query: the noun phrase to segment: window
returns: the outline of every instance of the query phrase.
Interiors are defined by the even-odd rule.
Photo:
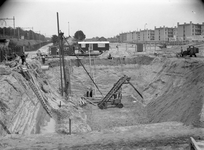
[[[98,43],[98,47],[105,47],[105,43]]]
[[[84,44],[83,42],[81,45],[81,48],[85,48],[86,46],[85,42]]]

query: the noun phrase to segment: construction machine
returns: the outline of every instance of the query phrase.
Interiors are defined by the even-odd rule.
[[[98,107],[101,109],[106,109],[108,105],[114,105],[119,108],[122,108],[123,106],[122,101],[121,103],[122,97],[122,85],[125,84],[130,84],[136,91],[143,100],[143,97],[140,92],[136,89],[130,81],[131,78],[125,75],[119,79],[113,86],[111,89],[102,100],[98,103]]]
[[[167,48],[167,45],[165,44],[160,45],[158,46],[160,49]]]
[[[177,57],[183,57],[188,56],[193,57],[191,56],[197,57],[196,54],[197,53],[199,53],[199,48],[192,46],[191,44],[187,49],[186,51],[181,50],[181,52],[179,53],[177,53]]]

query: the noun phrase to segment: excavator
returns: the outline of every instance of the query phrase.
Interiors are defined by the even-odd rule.
[[[111,89],[102,100],[98,103],[98,107],[101,109],[106,109],[108,105],[114,105],[119,108],[122,108],[123,106],[122,101],[121,103],[122,97],[122,93],[121,95],[122,89],[122,85],[125,84],[130,84],[135,90],[142,99],[143,100],[143,97],[141,93],[136,89],[130,81],[131,78],[125,75],[119,79],[113,86]],[[142,104],[143,102],[142,100]]]

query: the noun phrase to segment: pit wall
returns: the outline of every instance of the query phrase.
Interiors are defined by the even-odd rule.
[[[115,82],[124,74],[131,77],[131,83],[142,93],[150,121],[150,123],[155,123],[173,121],[183,122],[186,125],[200,126],[204,127],[203,118],[204,106],[204,95],[203,97],[204,89],[203,85],[204,79],[204,65],[203,61],[196,59],[185,59],[171,58],[157,57],[153,58],[146,56],[144,57],[139,57],[131,59],[125,58],[126,65],[122,65],[115,63],[118,61],[104,59],[104,60],[94,60],[95,66],[89,67],[88,59],[86,60],[81,60],[89,72],[94,75],[94,79],[99,88],[104,95],[109,91]],[[65,63],[74,67],[68,67],[70,70],[72,94],[75,94],[79,96],[83,96],[87,89],[93,86],[92,82],[85,72],[82,66],[76,67],[73,60]],[[138,95],[130,86],[124,85],[122,94],[125,96],[129,95],[133,96],[138,101]],[[53,73],[58,74],[58,80],[60,80],[59,75],[59,67],[57,66],[51,69]],[[133,60],[129,63],[136,63],[134,64],[128,64],[126,60]],[[96,89],[96,96],[101,95]],[[105,64],[99,64],[104,61],[106,61]]]
[[[113,84],[117,82],[117,80],[125,74],[131,78],[131,82],[141,93],[145,88],[153,79],[158,74],[153,72],[156,70],[160,71],[165,63],[166,59],[162,57],[161,58],[145,56],[139,56],[134,58],[128,58],[122,59],[124,58],[104,59],[92,59],[91,66],[92,70],[90,67],[89,59],[80,60],[87,70],[92,77],[94,73],[94,77],[93,79],[98,86],[101,91],[104,95],[112,88]],[[73,60],[66,60],[66,68],[65,66],[66,75],[69,76],[71,84],[71,93],[74,95],[83,96],[90,87],[94,87],[93,83],[80,64],[78,60],[71,59]],[[59,58],[54,60],[50,60],[48,64],[49,64],[50,68],[48,74],[56,77],[53,83],[54,87],[60,88],[60,79]],[[128,85],[123,88],[123,96],[129,95],[133,95],[134,97],[138,97],[134,89]],[[145,99],[150,99],[149,94],[144,94]],[[100,96],[101,94],[95,89],[95,94]],[[159,61],[156,60],[159,59]]]
[[[129,58],[120,58],[106,59],[92,58],[89,60],[88,58],[84,59],[80,59],[81,63],[84,65],[97,65],[110,66],[114,66],[130,64],[136,64],[149,65],[152,61],[154,58],[155,57],[143,56],[137,56],[139,57]],[[81,66],[79,60],[75,59],[69,59],[71,60],[66,60],[66,64],[69,66]],[[48,61],[49,66],[52,67],[59,66],[59,59],[53,59]]]

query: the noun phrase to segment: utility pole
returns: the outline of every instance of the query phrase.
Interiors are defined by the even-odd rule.
[[[20,35],[20,33],[19,28],[21,27],[18,27],[18,39],[20,39],[19,37]]]
[[[70,25],[68,21],[68,38],[70,35]]]
[[[3,38],[5,35],[5,31],[3,27]],[[7,24],[5,20],[3,20],[5,24],[6,27],[7,25]]]
[[[67,80],[65,68],[64,52],[63,45],[64,45],[63,42],[63,37],[64,33],[60,32],[59,34],[60,42],[60,49],[62,56],[62,65],[64,76],[64,85],[65,89],[64,90],[66,98],[68,96],[67,89]]]
[[[62,60],[61,56],[62,52],[60,46],[61,46],[59,41],[59,49],[60,47],[59,51],[60,65],[60,72],[61,86],[61,94],[63,97],[63,93],[64,89],[63,86],[62,73],[62,65],[61,64]],[[58,34],[58,38],[60,34],[59,29],[59,20],[58,11],[57,14],[57,22]]]

